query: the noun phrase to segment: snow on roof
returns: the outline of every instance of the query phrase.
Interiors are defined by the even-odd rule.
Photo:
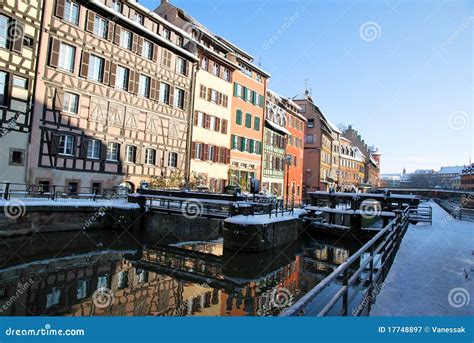
[[[289,135],[291,134],[287,129],[280,125],[275,123],[274,122],[267,119],[265,119],[265,121],[269,126],[275,130],[279,131],[285,134]]]
[[[438,170],[438,174],[461,174],[463,169],[466,167],[462,166],[448,166],[446,167],[441,167],[439,171]]]
[[[228,223],[242,225],[259,225],[268,224],[285,221],[293,220],[298,218],[302,215],[308,214],[305,210],[299,209],[295,209],[293,213],[294,214],[288,213],[284,215],[274,216],[273,214],[271,218],[268,214],[258,215],[249,216],[241,215],[236,216],[225,219],[224,223]]]
[[[327,120],[328,123],[332,130],[337,133],[342,134],[342,133],[337,126],[333,124],[330,120]]]

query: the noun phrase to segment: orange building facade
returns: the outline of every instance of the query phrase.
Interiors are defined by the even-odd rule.
[[[303,185],[303,172],[304,166],[303,162],[304,152],[304,135],[307,119],[300,114],[299,115],[300,107],[290,99],[283,100],[285,105],[287,118],[286,123],[286,128],[290,133],[287,138],[286,154],[291,157],[289,166],[287,167],[287,171],[285,179],[285,183],[288,187],[285,186],[285,197],[296,203],[300,203],[302,199]]]
[[[252,64],[253,57],[243,52],[239,51],[239,55],[232,55],[229,59],[240,66],[240,70],[236,70],[233,74],[233,91],[231,117],[230,123],[231,143],[231,157],[229,169],[229,185],[234,186],[239,186],[242,191],[250,191],[250,181],[253,177],[261,181],[262,157],[263,148],[262,144],[264,123],[265,97],[266,86],[269,75],[257,67]]]

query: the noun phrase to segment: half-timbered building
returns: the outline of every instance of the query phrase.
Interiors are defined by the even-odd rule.
[[[92,0],[88,1],[64,0],[45,0],[44,10],[43,35],[40,48],[37,91],[30,157],[29,181],[35,183],[63,185],[73,192],[80,188],[88,188],[94,192],[120,185],[133,188],[153,177],[167,178],[174,173],[186,173],[189,169],[186,156],[191,117],[192,81],[197,59],[188,34],[135,1]]]
[[[31,123],[31,106],[34,90],[38,44],[41,28],[41,17],[43,1],[39,0],[24,1],[14,0],[3,0],[0,5],[0,182],[4,181],[8,182],[25,183],[27,179],[27,153]]]

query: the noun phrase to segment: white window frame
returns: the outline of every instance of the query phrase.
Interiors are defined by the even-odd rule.
[[[148,98],[150,97],[151,77],[141,74],[139,76],[139,84],[138,95]]]
[[[204,113],[202,112],[198,112],[197,115],[197,126],[203,128],[205,124],[204,121]]]
[[[174,98],[174,106],[180,108],[180,109],[184,109],[184,105],[185,99],[184,100],[185,92],[183,89],[175,87]]]
[[[107,144],[107,148],[106,159],[108,161],[116,162],[118,161],[119,153],[119,144],[114,142],[111,142]]]
[[[90,56],[90,60],[88,74],[88,79],[100,82],[102,82],[103,78],[104,66],[105,62],[104,58],[91,54]]]
[[[58,64],[58,68],[69,72],[73,72],[75,63],[76,47],[73,46],[62,42],[60,42],[60,46]]]
[[[136,161],[137,147],[132,145],[128,145],[126,146],[125,157],[125,162],[130,163],[136,163]]]
[[[69,113],[74,114],[78,114],[79,104],[79,95],[72,93],[68,92],[64,92],[63,101],[63,111]]]
[[[179,155],[175,152],[169,152],[168,155],[168,167],[177,168],[178,156]],[[172,163],[173,162],[175,163]]]
[[[115,12],[122,13],[122,5],[121,1],[115,0],[113,0],[112,3],[111,7]]]
[[[153,44],[149,41],[148,40],[144,40],[143,44],[142,53],[142,57],[143,57],[147,59],[152,60],[153,56]]]
[[[60,136],[58,149],[58,153],[59,155],[72,156],[74,155],[74,136],[65,134],[61,134]],[[63,142],[63,146],[61,147],[62,142]],[[59,150],[62,149],[62,151]]]
[[[186,63],[184,59],[180,57],[177,57],[176,60],[176,72],[182,75],[185,75],[186,73]]]
[[[132,42],[133,36],[132,32],[131,32],[127,30],[121,30],[120,35],[120,47],[125,48],[123,49],[131,50],[132,48]]]
[[[93,33],[97,36],[101,38],[105,39],[107,38],[108,30],[108,21],[105,19],[95,14],[94,21]]]
[[[117,65],[116,77],[115,88],[127,91],[128,87],[130,71],[129,69],[120,65]]]
[[[147,148],[145,151],[145,164],[148,165],[155,165],[156,163],[156,150],[151,148]]]
[[[171,87],[169,84],[165,83],[162,82],[160,85],[160,102],[165,104],[169,104]]]
[[[66,21],[75,25],[79,25],[80,10],[80,6],[76,3],[70,0],[66,0],[65,2],[65,6],[63,19]]]
[[[91,139],[92,140],[88,140],[87,154],[87,158],[90,159],[99,159],[100,157],[100,151],[101,143],[99,140]]]

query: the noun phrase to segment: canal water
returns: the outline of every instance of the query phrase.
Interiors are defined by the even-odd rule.
[[[108,230],[42,234],[37,233],[31,237],[19,237],[0,240],[0,315],[27,316],[53,315],[70,316],[108,315],[113,316],[270,316],[279,314],[315,286],[362,246],[363,242],[340,239],[323,239],[306,236],[288,246],[259,253],[238,252],[224,250],[222,242],[215,234],[210,234],[208,239],[200,239],[185,241],[173,237],[173,232],[163,235],[156,235],[153,231],[140,233]]]

